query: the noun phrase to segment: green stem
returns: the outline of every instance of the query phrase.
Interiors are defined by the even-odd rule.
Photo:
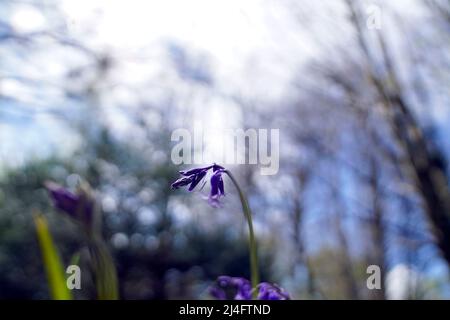
[[[118,287],[117,272],[111,255],[106,245],[102,239],[95,236],[92,236],[89,242],[89,247],[92,259],[96,279],[97,295],[99,300],[116,300],[119,298],[118,291]]]
[[[259,273],[257,251],[256,241],[253,226],[251,210],[248,203],[247,199],[237,182],[231,173],[227,170],[223,171],[228,175],[231,180],[236,188],[238,192],[242,206],[244,216],[248,224],[249,232],[249,248],[250,254],[251,282],[253,290],[252,296],[254,300],[257,296],[257,291],[256,289],[259,282]]]

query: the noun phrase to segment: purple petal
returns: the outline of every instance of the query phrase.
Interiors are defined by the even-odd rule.
[[[220,180],[218,184],[219,191],[221,195],[225,195],[224,188],[224,183],[222,177],[220,177]]]
[[[80,199],[78,195],[74,194],[68,190],[57,184],[52,182],[46,182],[45,185],[50,194],[55,207],[73,217],[75,217]]]
[[[206,171],[203,171],[194,176],[193,180],[190,185],[188,189],[188,191],[192,191],[198,184],[199,182],[203,180],[207,173]]]
[[[205,167],[191,169],[187,171],[179,171],[179,172],[181,175],[186,176],[196,175],[203,172],[207,172],[209,169],[213,168],[213,165]]]
[[[90,195],[83,190],[81,190],[75,194],[63,187],[53,182],[46,182],[45,186],[49,192],[55,207],[65,213],[89,227],[92,224],[94,212],[94,201],[90,197]]]
[[[219,201],[222,196],[224,196],[224,186],[222,176],[223,170],[218,170],[212,175],[210,180],[211,188],[210,193],[208,198],[208,202],[211,206],[216,208],[221,206],[220,205],[220,201]]]
[[[226,295],[225,291],[220,288],[213,286],[211,288],[210,286],[209,292],[211,296],[218,300],[224,300],[226,299]]]
[[[222,300],[226,299],[231,300],[251,300],[251,285],[249,281],[245,278],[225,276],[220,276],[217,280],[215,285],[210,288],[210,292],[212,296],[218,299]]]
[[[210,181],[211,185],[211,188],[210,197],[213,197],[223,195],[224,193],[223,181],[222,176],[223,171],[216,171],[211,177]]]
[[[289,295],[286,291],[275,284],[272,284],[264,282],[258,285],[258,300],[288,300],[290,299]]]
[[[191,176],[189,177],[182,177],[175,181],[171,186],[172,190],[178,189],[179,188],[183,186],[185,186],[193,182],[193,177]]]
[[[220,208],[222,207],[222,203],[219,201],[218,197],[208,197],[207,200],[209,205],[214,208]]]

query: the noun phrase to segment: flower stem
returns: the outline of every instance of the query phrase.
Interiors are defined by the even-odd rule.
[[[89,249],[91,254],[95,275],[96,281],[97,295],[99,300],[118,300],[119,296],[118,291],[118,287],[117,272],[111,255],[106,245],[102,239],[94,235],[89,242]]]
[[[228,175],[238,192],[242,206],[244,216],[248,224],[249,232],[249,242],[250,260],[251,282],[253,290],[252,297],[254,299],[256,298],[258,293],[256,288],[259,282],[259,273],[258,262],[256,241],[254,232],[253,228],[252,215],[247,199],[236,180],[231,173],[227,170],[223,171]]]

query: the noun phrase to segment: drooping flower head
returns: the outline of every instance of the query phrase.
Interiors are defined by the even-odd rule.
[[[53,182],[46,182],[45,185],[49,193],[53,203],[56,208],[65,213],[72,218],[82,223],[88,227],[92,226],[94,219],[95,203],[92,197],[89,187],[86,185],[80,186],[75,193]]]
[[[250,283],[247,279],[239,277],[220,276],[214,285],[210,287],[209,292],[215,298],[219,300],[251,300],[253,290]],[[256,289],[258,293],[257,296],[257,300],[289,300],[290,298],[289,294],[282,288],[274,284],[263,282],[258,285]]]
[[[185,171],[179,171],[181,177],[171,184],[171,188],[174,190],[189,185],[188,191],[193,191],[205,178],[207,174],[211,169],[213,173],[210,178],[211,189],[208,198],[208,203],[214,207],[218,207],[220,204],[219,199],[225,195],[222,174],[226,171],[222,166],[215,164],[209,166],[197,168]]]

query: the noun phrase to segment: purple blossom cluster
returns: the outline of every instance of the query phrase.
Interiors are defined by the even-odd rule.
[[[221,300],[251,300],[253,291],[249,280],[241,277],[220,276],[214,285],[210,287],[209,293],[215,298]],[[275,284],[271,284],[266,282],[262,282],[257,287],[257,300],[289,300],[290,298],[289,294],[282,288]]]

